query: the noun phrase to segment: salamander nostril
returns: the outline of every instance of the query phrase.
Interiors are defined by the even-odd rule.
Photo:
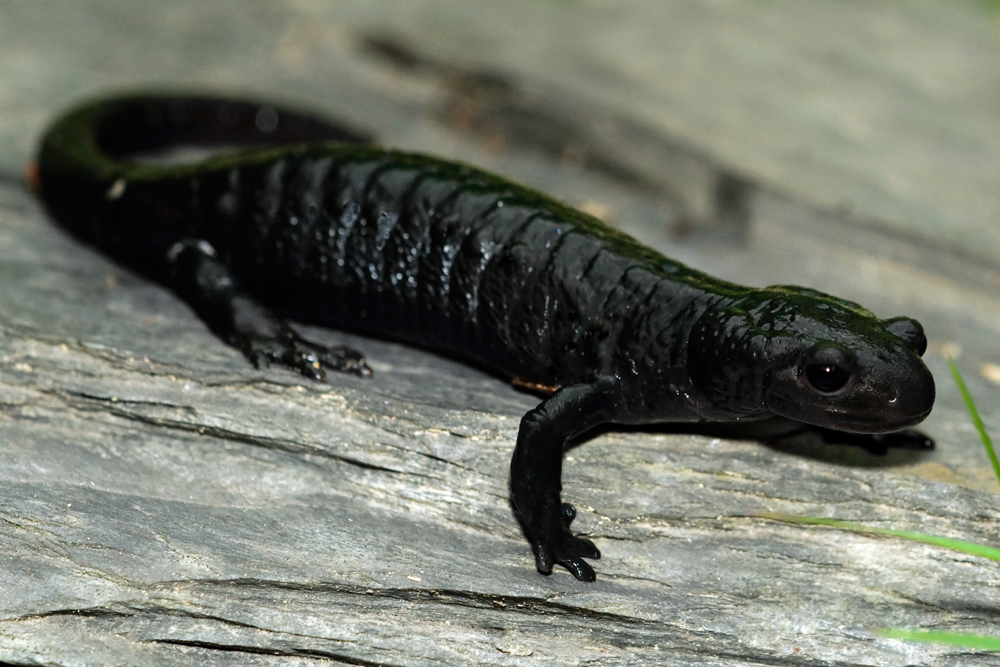
[[[887,324],[886,330],[899,338],[913,349],[919,356],[923,355],[927,347],[927,340],[922,327],[916,320],[904,317],[900,317],[885,321]]]

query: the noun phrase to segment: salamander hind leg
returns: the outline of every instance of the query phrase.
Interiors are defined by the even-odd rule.
[[[257,367],[280,364],[314,380],[325,381],[328,370],[370,377],[373,373],[360,353],[348,347],[328,347],[305,340],[296,334],[292,328],[243,290],[227,265],[217,257],[213,247],[203,240],[186,239],[169,248],[167,259],[170,265],[173,288],[217,335],[239,349]]]
[[[600,381],[594,384],[564,387],[524,416],[521,422],[517,443],[512,459],[510,480],[512,499],[535,555],[537,570],[548,575],[555,564],[562,565],[581,581],[595,581],[595,570],[583,559],[599,559],[601,553],[590,540],[572,534],[570,526],[576,515],[575,507],[560,500],[563,447],[567,439],[608,421],[615,411],[615,385],[610,381]]]

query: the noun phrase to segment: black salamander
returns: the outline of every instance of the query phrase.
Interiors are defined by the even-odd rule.
[[[594,543],[569,531],[575,510],[560,500],[563,447],[566,441],[602,424],[759,420],[776,416],[849,433],[888,433],[918,423],[930,413],[935,395],[933,378],[921,359],[927,343],[919,322],[905,317],[882,320],[857,304],[799,286],[749,288],[716,279],[667,258],[597,220],[532,189],[461,163],[373,146],[368,138],[305,114],[251,102],[215,98],[144,95],[103,99],[74,108],[53,123],[43,138],[34,179],[44,203],[59,223],[123,264],[175,289],[218,336],[241,350],[256,365],[278,363],[320,381],[328,369],[370,375],[362,355],[348,348],[326,348],[301,339],[283,320],[289,318],[383,336],[468,359],[521,384],[553,392],[522,419],[511,464],[510,492],[542,574],[561,564],[582,581],[596,578],[586,559],[600,558]],[[151,164],[131,157],[184,145],[249,145],[246,150],[182,164]]]

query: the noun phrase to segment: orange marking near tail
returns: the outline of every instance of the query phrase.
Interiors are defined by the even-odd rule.
[[[33,160],[26,168],[24,174],[24,179],[26,183],[33,192],[38,193],[41,191],[41,186],[38,163]]]
[[[522,377],[516,377],[511,380],[511,384],[519,388],[544,396],[550,395],[551,394],[558,390],[559,386],[553,386],[536,383]]]

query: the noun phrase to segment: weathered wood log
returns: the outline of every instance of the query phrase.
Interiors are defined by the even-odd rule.
[[[408,347],[312,328],[303,332],[323,343],[346,340],[369,355],[375,379],[335,376],[324,386],[282,370],[257,370],[215,338],[175,296],[119,268],[54,227],[16,177],[44,118],[82,91],[149,80],[156,20],[117,35],[112,28],[131,4],[106,0],[48,13],[33,3],[0,8],[0,62],[12,63],[22,48],[40,61],[40,94],[25,99],[30,111],[0,123],[0,446],[0,664],[385,664],[943,665],[1000,664],[994,655],[878,638],[875,628],[897,626],[996,632],[997,564],[934,547],[828,529],[781,524],[749,516],[762,510],[829,516],[998,544],[1000,499],[976,489],[974,436],[934,356],[943,398],[927,429],[940,443],[933,455],[897,452],[883,458],[817,444],[783,452],[759,443],[652,431],[606,431],[566,453],[565,495],[581,512],[576,524],[602,548],[596,584],[581,584],[564,571],[540,577],[508,504],[507,472],[518,421],[537,400],[476,369]],[[550,106],[543,86],[510,57],[504,76],[519,91],[499,106],[480,97],[476,110],[509,134],[506,153],[446,131],[433,121],[454,99],[453,78],[423,71],[412,79],[332,39],[319,9],[274,9],[293,27],[276,29],[263,13],[199,32],[213,10],[200,3],[169,3],[155,17],[184,17],[172,39],[204,39],[162,74],[176,82],[201,61],[200,80],[301,94],[307,85],[288,83],[288,72],[317,71],[329,105],[356,120],[367,116],[409,147],[434,148],[509,172],[575,201],[608,204],[613,221],[698,267],[747,283],[800,282],[862,300],[886,317],[904,310],[925,322],[936,346],[960,334],[969,368],[993,357],[1000,310],[977,263],[824,207],[781,180],[765,181],[748,165],[718,158],[691,134],[678,138],[595,95],[565,96],[581,83],[569,79]],[[579,170],[560,170],[508,122],[541,107],[586,149],[602,139],[598,127],[617,127],[620,152],[588,171],[585,151],[568,155]],[[742,241],[674,243],[664,230],[688,211],[712,221],[735,212],[746,216]],[[714,206],[711,196],[725,175],[744,174],[743,211]],[[102,78],[89,60],[95,34],[115,45],[111,76]],[[344,57],[328,71],[296,59],[302,51]],[[15,18],[63,37],[30,40],[12,28]],[[268,51],[261,56],[233,35],[251,25]],[[966,487],[929,480],[927,474],[958,480]],[[261,81],[253,64],[274,62]],[[0,85],[1,100],[22,88]]]
[[[783,525],[745,516],[763,510],[833,516],[996,542],[1000,505],[994,497],[958,487],[787,455],[755,443],[651,432],[606,433],[567,453],[566,496],[582,510],[578,522],[604,550],[596,585],[583,585],[561,570],[548,578],[538,575],[507,502],[507,466],[519,419],[535,399],[463,365],[394,344],[352,338],[373,360],[374,380],[338,376],[321,386],[282,370],[257,371],[216,339],[172,295],[117,268],[56,230],[26,196],[6,191],[1,215],[4,275],[0,442],[3,483],[0,551],[4,558],[0,656],[10,662],[180,662],[198,654],[219,662],[289,656],[361,664],[518,663],[529,655],[557,664],[662,662],[666,664],[903,664],[913,659],[960,664],[954,652],[873,638],[871,628],[895,624],[988,631],[997,601],[994,564],[929,547],[823,529]],[[335,335],[312,329],[308,335],[327,341]]]

